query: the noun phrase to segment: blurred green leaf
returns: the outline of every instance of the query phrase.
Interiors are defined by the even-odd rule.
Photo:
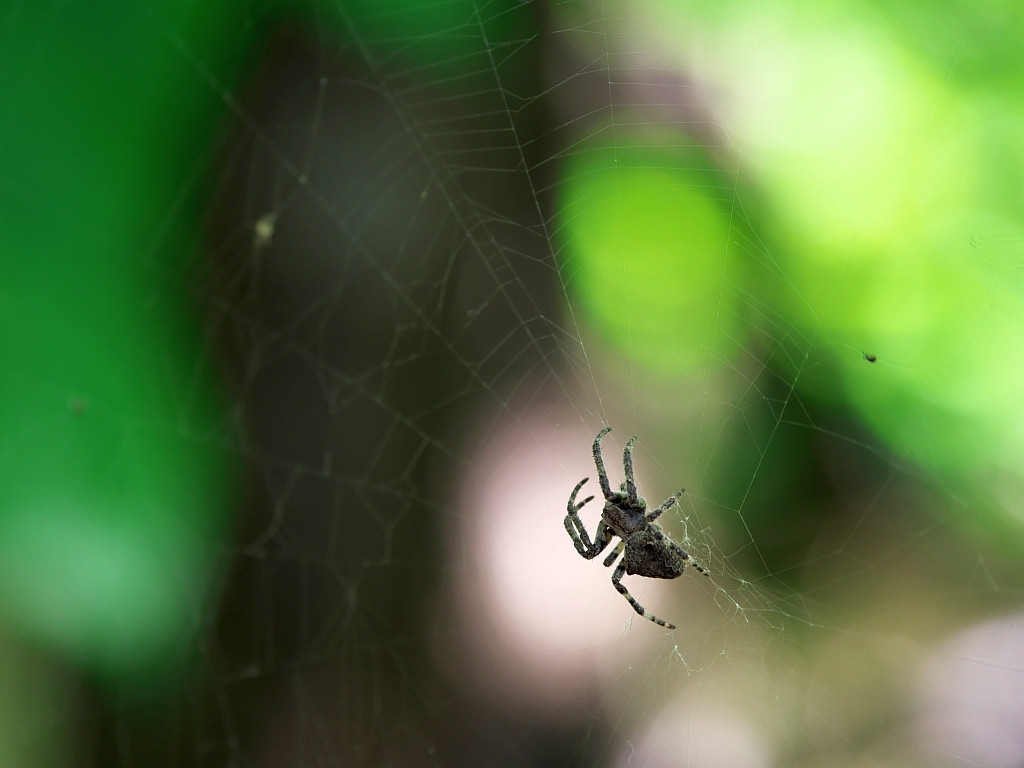
[[[620,140],[615,146],[598,145],[579,150],[567,163],[562,176],[559,213],[561,237],[564,243],[563,271],[574,296],[603,336],[624,354],[656,371],[671,375],[708,368],[716,357],[732,355],[744,336],[736,294],[737,260],[728,256],[729,214],[733,191],[686,137],[662,133]]]

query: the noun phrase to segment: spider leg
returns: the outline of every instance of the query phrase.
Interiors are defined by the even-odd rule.
[[[602,492],[607,500],[614,502],[616,499],[612,492],[602,455],[601,444],[604,437],[611,431],[611,427],[606,427],[598,433],[593,444],[593,455],[599,476]]]
[[[606,548],[611,538],[606,523],[602,520],[598,525],[595,537],[592,543],[582,522],[575,513],[566,516],[564,523],[566,529],[573,541],[577,552],[584,558],[589,560],[594,558]]]
[[[615,570],[611,578],[613,585],[618,592],[624,596],[636,612],[645,618],[661,626],[671,629],[676,629],[675,625],[670,624],[651,614],[642,607],[630,594],[626,587],[621,584],[621,578],[625,575],[626,565],[621,563]]]
[[[631,503],[638,504],[637,488],[635,482],[633,462],[633,447],[638,437],[634,436],[626,443],[623,459],[626,483],[626,492]]]
[[[582,487],[588,480],[590,478],[585,478],[579,482],[573,490],[568,501],[567,508],[569,514],[576,514],[583,506],[594,498],[592,495],[581,502],[575,503],[576,496]]]
[[[674,505],[685,491],[685,489],[680,489],[677,493],[665,501],[662,505],[655,509],[650,511],[646,515],[647,522],[652,522],[664,512]]]
[[[665,540],[670,548],[671,547],[682,559],[689,561],[690,566],[710,579],[710,574],[700,565],[679,545],[671,539],[665,536]]]
[[[606,547],[608,542],[607,527],[603,520],[599,523],[594,543],[592,543],[582,521],[578,515],[579,510],[595,497],[590,496],[580,502],[576,502],[577,495],[582,486],[587,482],[588,478],[584,478],[574,488],[567,503],[567,514],[564,520],[565,528],[572,538],[575,546],[580,555],[588,559],[592,559]]]
[[[622,552],[626,544],[625,538],[608,554],[603,563],[603,567],[610,567]]]

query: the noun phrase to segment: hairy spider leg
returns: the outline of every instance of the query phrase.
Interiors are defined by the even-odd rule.
[[[680,489],[677,493],[665,501],[662,505],[655,509],[648,512],[645,516],[648,522],[652,522],[664,512],[676,504],[678,500],[685,491],[685,489]]]
[[[596,557],[606,548],[614,534],[610,533],[604,520],[599,523],[593,542],[591,542],[585,527],[576,514],[571,514],[566,516],[564,523],[566,529],[573,540],[576,549],[580,555],[586,559],[590,560]]]
[[[626,482],[626,490],[629,499],[632,504],[638,504],[638,499],[637,490],[635,482],[633,462],[633,447],[638,437],[632,436],[625,446],[623,459]]]
[[[564,520],[564,526],[570,535],[579,554],[588,560],[594,558],[606,548],[612,536],[609,532],[606,524],[603,520],[599,522],[593,543],[591,540],[582,521],[578,515],[579,510],[595,497],[591,496],[579,502],[574,501],[582,485],[588,481],[585,477],[574,489],[567,503],[567,514]]]
[[[680,546],[670,538],[664,537],[669,546],[683,559],[688,561],[691,567],[706,576],[710,578],[710,574],[700,565]]]
[[[624,596],[636,612],[645,618],[655,623],[668,629],[676,629],[675,625],[670,624],[648,612],[646,609],[631,596],[627,588],[621,582],[621,578],[625,575],[626,569],[626,565],[621,562],[614,572],[611,578],[613,585],[618,592]]]
[[[606,427],[598,433],[593,444],[593,454],[599,477],[602,492],[607,500],[614,503],[617,499],[612,492],[602,455],[601,444],[604,437],[611,431],[611,427]]]
[[[610,567],[622,552],[626,545],[626,541],[624,538],[604,560],[603,565],[605,567]]]
[[[585,478],[576,485],[571,494],[567,504],[567,509],[570,515],[578,513],[578,512],[583,506],[595,497],[591,496],[577,504],[575,502],[576,496],[584,484],[588,482],[589,478]]]

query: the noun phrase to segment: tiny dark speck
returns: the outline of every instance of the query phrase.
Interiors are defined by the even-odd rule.
[[[870,363],[875,363],[877,360],[877,356],[873,354],[865,353],[864,352],[863,356],[866,361]]]

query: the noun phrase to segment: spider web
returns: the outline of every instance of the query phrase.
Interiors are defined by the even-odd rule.
[[[917,723],[918,671],[941,637],[970,618],[1014,605],[1015,554],[991,543],[975,521],[980,502],[925,460],[929,445],[887,448],[853,407],[832,401],[813,385],[818,371],[859,350],[832,332],[827,306],[818,325],[798,324],[771,295],[814,303],[781,258],[741,142],[720,118],[724,99],[693,79],[643,22],[644,10],[579,3],[459,5],[452,25],[426,32],[390,13],[324,3],[311,17],[270,25],[257,75],[238,86],[208,67],[173,24],[153,18],[205,85],[223,95],[233,120],[212,154],[196,161],[215,186],[203,266],[194,288],[206,317],[205,348],[230,383],[223,437],[248,471],[235,534],[222,553],[224,591],[201,612],[198,649],[179,685],[138,699],[130,685],[98,727],[102,763],[121,765],[664,765],[739,766],[910,763],[925,754]],[[588,157],[628,174],[638,142],[680,168],[704,173],[692,194],[714,201],[725,222],[712,313],[695,351],[671,351],[667,363],[643,357],[645,297],[625,276],[605,309],[590,303],[564,190],[573,168],[586,178]],[[627,576],[634,597],[680,629],[668,633],[638,618],[608,584],[609,571],[577,557],[562,527],[565,499],[581,476],[596,485],[589,444],[603,425],[614,427],[605,450],[613,485],[623,478],[619,450],[634,433],[640,490],[653,505],[685,485],[686,495],[661,518],[665,530],[711,572],[659,584]],[[621,340],[599,318],[625,316]],[[591,533],[598,522],[595,502],[581,513]],[[251,11],[242,29],[262,29],[263,17]]]

